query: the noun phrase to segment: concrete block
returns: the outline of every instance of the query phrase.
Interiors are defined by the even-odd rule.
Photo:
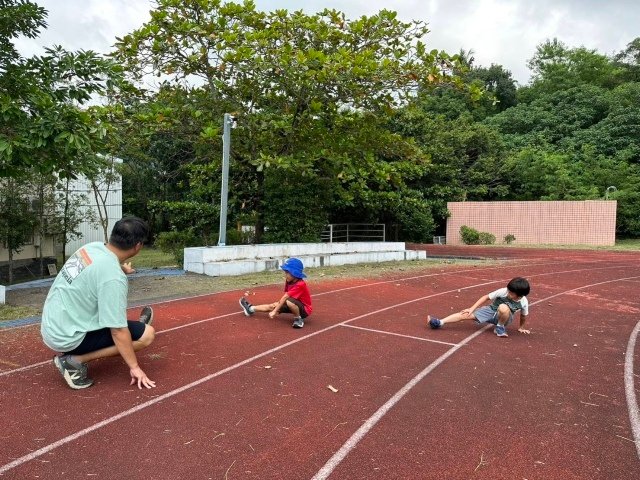
[[[426,259],[426,251],[406,251],[404,242],[336,242],[315,244],[307,243],[276,244],[203,247],[185,248],[185,257],[184,270],[216,277],[278,270],[287,257],[297,257],[302,260],[306,268],[363,263],[373,263],[400,260],[411,260]]]

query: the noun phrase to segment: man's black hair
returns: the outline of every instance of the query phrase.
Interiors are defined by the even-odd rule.
[[[115,223],[109,239],[109,243],[123,250],[129,250],[139,243],[143,243],[148,239],[149,233],[149,228],[145,221],[137,217],[129,216],[128,217],[124,217]]]
[[[516,277],[511,280],[508,284],[507,289],[512,292],[519,296],[527,296],[530,292],[530,286],[528,281],[524,278],[520,277]]]

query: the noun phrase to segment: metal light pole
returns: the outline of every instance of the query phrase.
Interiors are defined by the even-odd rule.
[[[231,114],[225,113],[223,121],[223,152],[222,175],[221,200],[220,213],[219,238],[218,246],[225,246],[226,242],[227,207],[228,195],[228,179],[229,165],[230,145],[231,139],[230,134],[230,130],[235,122],[235,118]]]

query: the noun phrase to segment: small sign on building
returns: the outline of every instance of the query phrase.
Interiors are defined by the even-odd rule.
[[[57,268],[56,264],[52,264],[54,263],[50,264],[47,264],[48,270],[50,276],[54,276],[57,275]]]

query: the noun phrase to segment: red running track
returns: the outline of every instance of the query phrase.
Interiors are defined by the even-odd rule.
[[[265,316],[243,317],[236,301],[241,292],[227,292],[155,304],[156,342],[140,354],[142,366],[159,387],[142,391],[129,387],[127,370],[120,359],[104,359],[89,366],[96,385],[84,391],[70,391],[51,364],[49,351],[41,345],[37,326],[0,330],[1,433],[0,474],[1,478],[272,479],[640,479],[640,420],[638,414],[638,332],[640,255],[561,251],[562,257],[535,256],[495,266],[454,267],[385,279],[312,283],[314,314],[302,330],[294,330],[287,319],[270,320]],[[434,332],[425,327],[426,313],[441,315],[470,306],[481,295],[503,286],[515,275],[527,276],[532,283],[531,336],[518,334],[512,325],[509,339],[501,339],[471,323],[459,323]],[[277,286],[253,290],[252,301],[261,303],[279,295]]]

